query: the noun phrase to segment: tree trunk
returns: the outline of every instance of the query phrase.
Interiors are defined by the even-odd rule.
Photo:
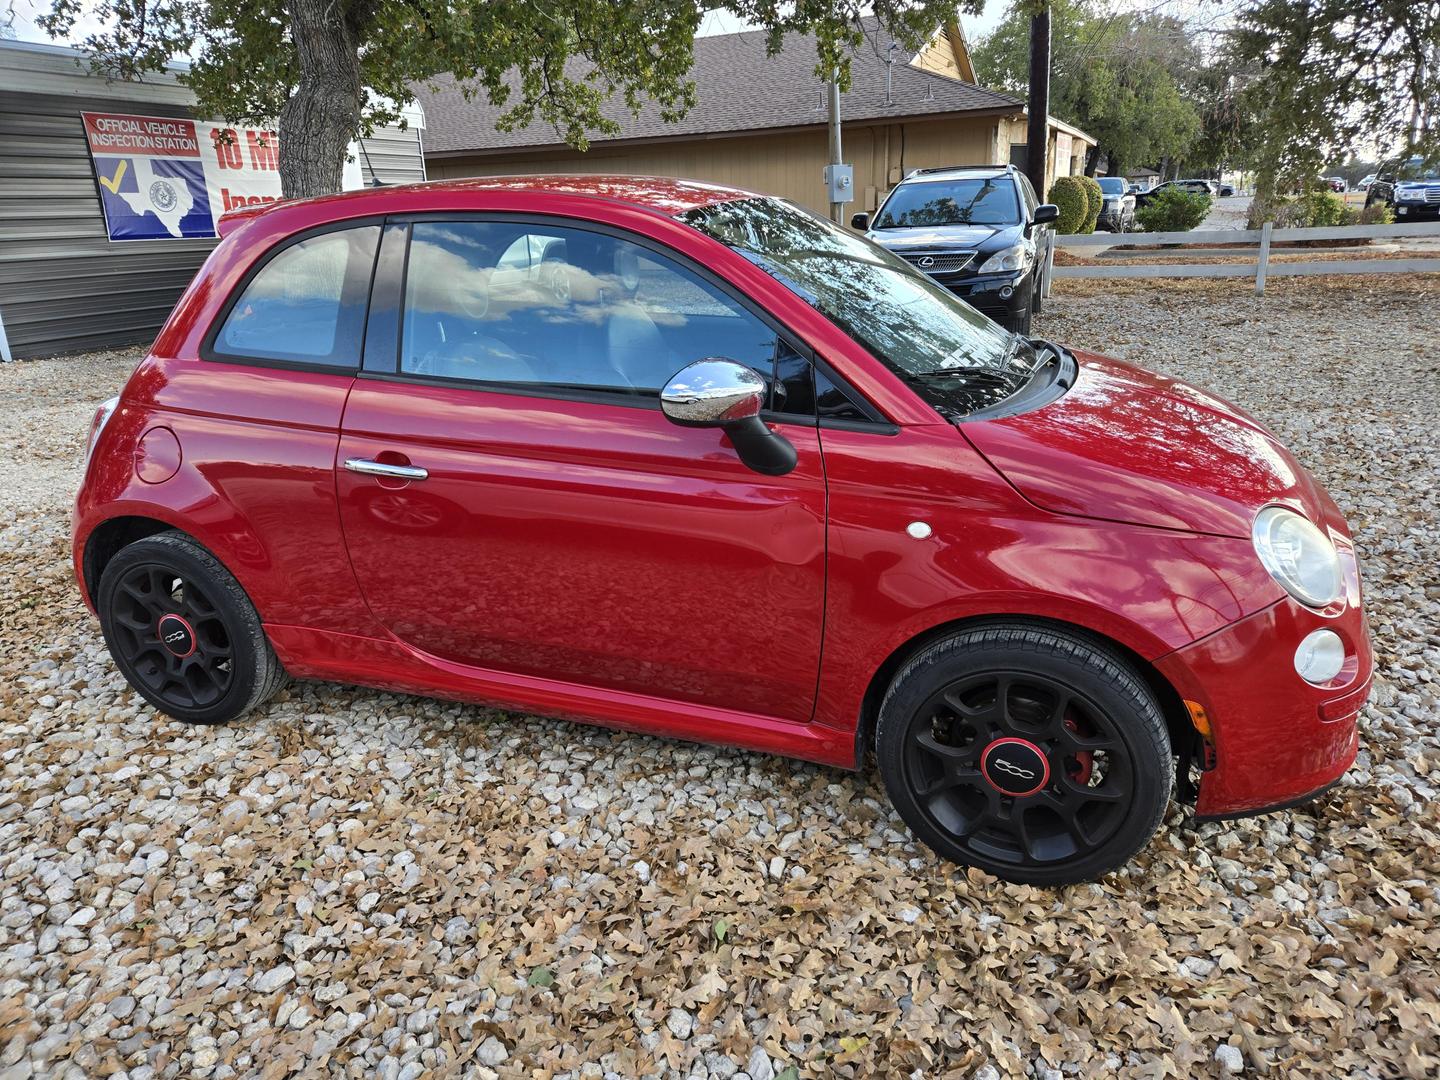
[[[1092,147],[1088,153],[1083,175],[1094,178],[1102,153],[1101,145],[1097,144]],[[1113,168],[1111,171],[1113,175]]]
[[[340,191],[347,147],[359,130],[363,92],[358,51],[358,35],[340,0],[287,0],[301,74],[298,89],[282,109],[279,119],[279,167],[284,198],[303,198]]]
[[[1046,198],[1046,181],[1049,134],[1048,129],[1048,108],[1051,50],[1051,14],[1048,1],[1031,18],[1030,45],[1027,157],[1026,173],[1042,203]]]

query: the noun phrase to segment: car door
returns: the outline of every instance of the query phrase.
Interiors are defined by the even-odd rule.
[[[805,721],[813,710],[824,606],[825,487],[814,415],[776,417],[776,428],[797,447],[798,465],[785,476],[764,476],[744,466],[719,429],[677,427],[658,408],[658,390],[678,368],[706,356],[728,356],[773,379],[778,358],[793,352],[776,326],[697,267],[634,236],[578,222],[493,216],[487,219],[421,219],[388,227],[380,262],[405,269],[396,303],[373,303],[365,367],[346,404],[336,474],[346,541],[361,589],[373,612],[397,638],[436,658],[480,668]],[[393,257],[408,235],[408,259]]]

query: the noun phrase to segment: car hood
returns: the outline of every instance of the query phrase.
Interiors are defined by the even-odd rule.
[[[1011,230],[1018,230],[1018,225],[963,225],[899,228],[875,230],[868,233],[868,238],[889,249],[932,248],[941,247],[974,248],[986,243],[1001,233]]]
[[[1023,414],[960,425],[972,444],[1031,502],[1048,511],[1212,534],[1249,537],[1255,512],[1269,503],[1287,503],[1316,521],[1323,520],[1323,500],[1310,476],[1267,429],[1234,405],[1185,383],[1094,354],[1076,353],[1080,369],[1073,387],[1053,403]]]

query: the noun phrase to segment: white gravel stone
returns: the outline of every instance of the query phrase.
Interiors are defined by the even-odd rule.
[[[491,1035],[483,1041],[476,1053],[476,1059],[483,1064],[490,1066],[497,1066],[509,1059],[509,1053],[503,1042]]]
[[[686,1040],[690,1038],[695,1026],[695,1016],[682,1008],[671,1008],[666,1017],[666,1024],[669,1030],[677,1039]]]
[[[288,965],[282,965],[256,974],[250,981],[251,988],[260,993],[271,993],[289,984],[295,977],[295,969]]]
[[[1233,1075],[1244,1072],[1245,1062],[1242,1051],[1238,1048],[1227,1043],[1222,1043],[1216,1047],[1214,1058],[1224,1072]]]

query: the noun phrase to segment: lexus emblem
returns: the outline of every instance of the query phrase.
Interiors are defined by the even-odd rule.
[[[935,263],[935,259],[930,256],[924,256],[919,259],[917,265],[922,268],[927,268],[932,267]]]

